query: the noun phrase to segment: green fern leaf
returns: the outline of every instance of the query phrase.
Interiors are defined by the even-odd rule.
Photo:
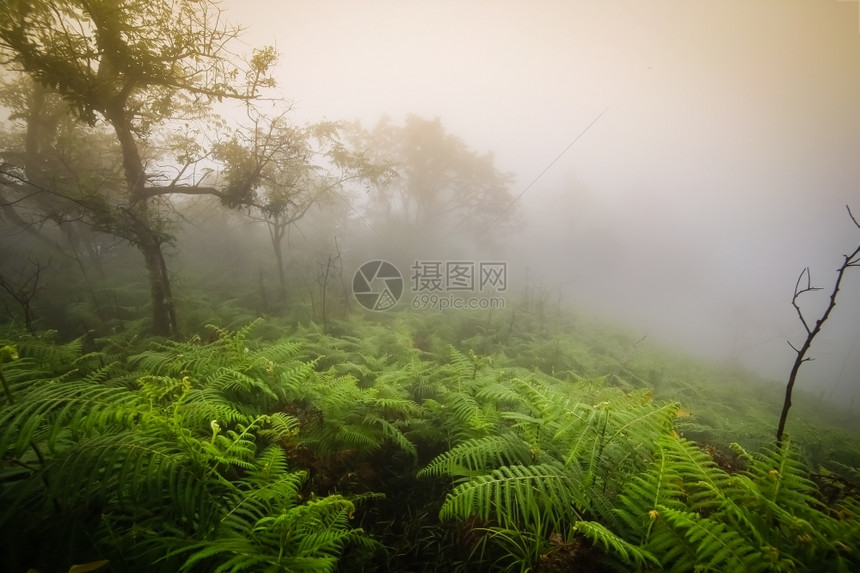
[[[577,521],[574,526],[575,530],[581,533],[594,544],[600,546],[609,553],[617,557],[626,565],[633,565],[639,568],[651,566],[661,567],[660,561],[654,555],[638,546],[628,542],[611,531],[601,524],[596,522],[582,521]]]

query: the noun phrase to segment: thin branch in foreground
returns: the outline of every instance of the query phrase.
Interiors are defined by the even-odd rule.
[[[807,292],[822,290],[818,287],[812,287],[809,266],[802,270],[796,283],[791,303],[807,333],[807,337],[799,349],[789,341],[789,345],[797,354],[787,383],[784,401],[776,436],[777,442],[781,443],[785,428],[788,412],[792,404],[792,393],[800,366],[813,358],[806,356],[815,338],[830,315],[836,304],[836,300],[845,272],[848,268],[860,266],[860,243],[850,255],[843,255],[844,259],[837,272],[837,279],[831,292],[828,306],[811,329],[799,307],[798,300],[799,296]],[[849,216],[856,227],[860,230],[860,225],[846,204]],[[806,286],[801,288],[801,283],[806,274]]]

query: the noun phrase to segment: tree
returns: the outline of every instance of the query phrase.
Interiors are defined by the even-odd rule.
[[[0,139],[0,215],[15,229],[25,232],[51,248],[76,261],[86,277],[85,258],[99,275],[102,271],[97,241],[90,229],[97,229],[110,218],[109,207],[122,194],[120,149],[104,126],[85,128],[71,116],[67,105],[60,96],[23,75],[0,85],[0,103],[11,110],[8,124],[4,125]],[[60,231],[64,239],[62,243],[45,227],[49,224]]]
[[[371,197],[372,219],[388,224],[394,223],[413,233],[431,233],[442,235],[455,231],[477,238],[489,226],[498,232],[516,223],[516,210],[511,208],[513,201],[509,188],[513,176],[497,171],[492,154],[478,154],[468,148],[462,139],[446,132],[439,118],[429,120],[410,114],[401,127],[393,124],[389,118],[384,118],[370,131],[357,128],[356,139],[360,147],[366,147],[374,160],[390,162],[398,175],[376,189]]]
[[[837,271],[837,279],[831,292],[828,305],[819,319],[811,326],[804,316],[798,302],[799,297],[804,293],[822,290],[818,287],[812,287],[809,266],[802,271],[797,279],[792,300],[792,304],[807,334],[803,344],[798,348],[789,342],[796,355],[787,384],[783,406],[776,435],[777,442],[781,443],[783,436],[789,410],[792,404],[792,393],[800,367],[805,362],[813,359],[806,356],[814,340],[829,317],[836,304],[836,299],[846,270],[853,267],[860,267],[860,245],[849,255],[843,255],[843,262]],[[855,225],[860,229],[860,224],[851,212],[850,208],[846,206],[849,216]],[[804,276],[806,283],[803,287]]]
[[[114,233],[108,228],[114,206],[122,204],[123,194],[121,152],[107,125],[88,127],[70,115],[67,103],[56,93],[36,83],[26,75],[19,74],[0,83],[0,105],[11,112],[5,122],[0,123],[0,221],[4,251],[0,255],[11,269],[25,265],[28,260],[50,257],[55,261],[45,279],[49,289],[51,280],[71,270],[73,279],[83,277],[100,321],[104,326],[110,313],[106,310],[107,300],[100,300],[99,293],[105,277],[103,263],[117,244],[98,231],[105,231],[121,237],[121,228]],[[42,300],[60,308],[67,308],[71,291],[64,288],[62,294],[56,292]],[[55,327],[69,316],[50,312],[45,315]],[[87,327],[84,321],[74,328]]]
[[[287,292],[283,246],[289,228],[303,217],[313,205],[331,200],[348,181],[361,181],[377,184],[389,175],[390,170],[385,163],[374,164],[361,150],[349,148],[341,139],[343,127],[340,123],[327,121],[301,127],[293,125],[287,120],[288,109],[268,117],[249,104],[246,112],[250,121],[248,128],[235,130],[232,138],[217,145],[216,156],[229,165],[224,174],[227,185],[222,197],[228,207],[244,206],[250,209],[252,218],[266,224],[277,267],[281,299],[285,301]]]
[[[273,84],[267,73],[277,57],[272,49],[257,50],[248,63],[244,77],[227,45],[239,35],[239,29],[224,25],[216,0],[7,0],[0,8],[0,54],[8,68],[24,72],[42,86],[60,94],[80,120],[92,126],[109,124],[121,153],[123,195],[120,203],[112,204],[102,228],[128,239],[142,253],[149,281],[154,331],[159,335],[176,336],[178,332],[170,281],[162,247],[171,240],[164,228],[163,198],[175,193],[220,193],[216,188],[204,188],[188,168],[208,156],[208,151],[198,146],[176,156],[181,162],[172,166],[158,163],[146,155],[153,130],[171,120],[195,121],[207,116],[213,103],[228,98],[247,100],[255,98],[261,89]]]
[[[33,312],[32,301],[40,287],[40,279],[42,271],[50,264],[50,262],[43,264],[38,261],[29,261],[34,268],[28,273],[22,269],[18,271],[18,280],[15,282],[10,282],[0,275],[0,289],[4,290],[16,303],[20,306],[25,327],[30,334],[35,334],[33,323],[34,317]]]

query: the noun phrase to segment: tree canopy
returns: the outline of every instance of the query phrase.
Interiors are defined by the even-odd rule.
[[[513,202],[509,189],[514,176],[497,170],[492,153],[480,154],[470,149],[462,139],[447,132],[439,118],[427,119],[410,114],[402,125],[396,125],[388,118],[384,118],[370,130],[358,130],[357,139],[375,160],[389,162],[398,174],[373,191],[371,199],[371,218],[383,223],[395,220],[400,224],[417,232],[451,233],[455,231],[474,238],[492,226],[498,231],[516,223],[516,210],[510,208]]]
[[[154,330],[161,335],[175,336],[178,331],[169,275],[161,246],[170,239],[163,233],[163,213],[156,201],[159,196],[180,192],[218,192],[215,188],[203,189],[187,167],[209,155],[205,149],[173,156],[184,165],[157,163],[149,155],[153,130],[172,120],[193,121],[208,117],[213,103],[228,98],[248,100],[257,97],[260,89],[274,84],[267,72],[277,57],[273,49],[256,50],[246,62],[229,50],[231,42],[237,38],[240,30],[223,23],[219,6],[212,0],[71,0],[49,1],[12,0],[0,6],[0,55],[8,68],[29,75],[37,84],[62,96],[79,119],[92,126],[109,125],[119,146],[125,191],[123,199],[111,202],[103,192],[95,195],[101,212],[111,224],[106,230],[128,239],[142,253],[150,282]],[[19,179],[32,185],[43,179],[30,164]],[[36,132],[39,122],[28,123],[28,140]],[[36,114],[32,107],[25,112],[32,119]]]

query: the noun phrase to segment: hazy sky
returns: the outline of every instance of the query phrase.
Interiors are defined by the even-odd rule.
[[[445,127],[479,152],[494,151],[498,168],[516,173],[515,196],[603,111],[603,116],[520,200],[532,225],[511,246],[512,263],[525,254],[546,287],[560,289],[580,306],[624,317],[633,328],[724,358],[734,354],[778,379],[786,377],[793,356],[784,339],[803,339],[790,302],[796,275],[809,264],[816,285],[830,288],[842,256],[860,243],[860,230],[853,228],[843,206],[849,203],[860,216],[860,20],[857,0],[712,0],[408,1],[230,0],[224,3],[229,21],[249,27],[245,38],[250,45],[274,44],[282,54],[277,74],[283,93],[294,101],[295,120],[360,119],[369,126],[386,114],[398,122],[408,113],[441,118]],[[827,388],[838,382],[842,390],[860,385],[860,268],[847,275],[838,310],[815,349],[818,360],[803,371]],[[820,309],[821,305],[810,299],[810,316]]]

